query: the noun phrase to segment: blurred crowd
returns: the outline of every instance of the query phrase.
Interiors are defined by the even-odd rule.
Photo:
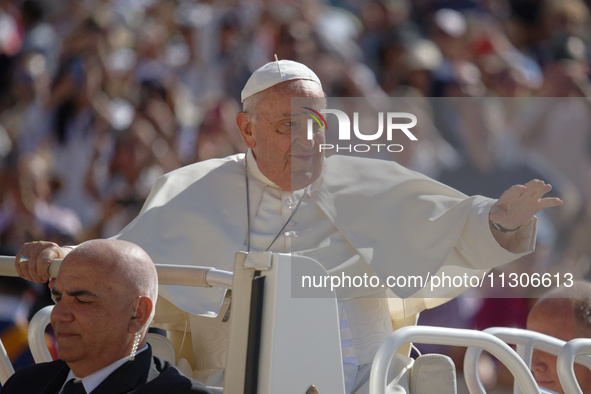
[[[138,213],[156,177],[192,162],[246,151],[233,120],[240,107],[240,92],[251,72],[276,57],[302,62],[317,72],[329,97],[405,97],[420,120],[419,141],[388,157],[470,194],[482,194],[494,197],[513,184],[539,177],[551,183],[566,205],[541,217],[537,252],[514,265],[519,272],[568,271],[587,278],[591,259],[591,88],[589,81],[591,24],[588,0],[95,0],[0,0],[0,254],[14,255],[25,241],[45,239],[64,245],[114,235]]]

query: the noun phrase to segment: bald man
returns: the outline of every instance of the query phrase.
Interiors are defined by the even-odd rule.
[[[51,323],[56,335],[60,360],[39,364],[19,371],[7,381],[0,393],[78,393],[109,394],[134,392],[139,393],[210,393],[202,384],[182,375],[175,367],[153,356],[145,336],[154,315],[156,301],[158,294],[158,280],[155,266],[145,251],[135,244],[120,240],[96,240],[83,243],[68,255],[61,264],[57,278],[53,284],[52,293],[55,304],[51,314]]]
[[[574,283],[573,287],[557,289],[546,294],[535,304],[528,316],[526,329],[545,334],[566,341],[576,338],[591,338],[591,283],[580,281]],[[557,357],[535,349],[532,356],[532,372],[537,382],[541,387],[549,389],[559,393],[564,393],[559,380],[557,370]],[[591,393],[591,371],[583,365],[575,364],[574,370],[582,392],[586,394]]]

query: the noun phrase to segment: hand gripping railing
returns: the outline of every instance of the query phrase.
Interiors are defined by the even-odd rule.
[[[204,287],[210,287],[214,286],[228,289],[232,289],[232,273],[227,271],[220,270],[210,267],[176,265],[156,264],[159,282],[160,285],[174,285]],[[29,327],[29,338],[33,338],[30,343],[31,351],[36,361],[47,361],[51,360],[51,356],[44,340],[43,335],[31,335],[36,330],[45,329],[49,321],[49,315],[52,309],[49,308],[39,311],[31,321]],[[0,340],[0,383],[4,383],[15,371]],[[19,277],[14,264],[15,256],[0,256],[0,276]],[[50,277],[55,278],[58,273],[61,260],[57,259],[50,264],[49,269]]]
[[[212,286],[231,289],[232,285],[232,273],[227,271],[220,270],[210,267],[193,266],[165,264],[155,264],[158,274],[159,285],[174,285],[204,287],[212,287]],[[18,276],[16,269],[14,265],[15,257],[11,256],[0,256],[0,276]],[[52,278],[56,277],[62,260],[56,259],[49,265],[49,273]]]
[[[554,355],[558,356],[566,342],[550,336],[532,331],[523,329],[503,327],[492,327],[484,330],[484,332],[493,335],[508,344],[517,346],[515,351],[525,363],[530,370],[531,368],[532,355],[534,348]],[[464,375],[468,388],[471,393],[485,393],[484,389],[479,377],[477,365],[483,349],[476,348],[469,348],[466,353],[464,359]],[[591,357],[586,356],[577,358],[577,362],[591,369]],[[516,384],[514,390],[514,394],[519,394],[522,392]],[[559,373],[559,377],[563,374]]]
[[[407,343],[441,344],[445,345],[469,347],[476,347],[486,350],[499,360],[511,371],[523,392],[528,394],[540,392],[528,368],[520,357],[504,342],[493,335],[475,330],[436,327],[422,326],[411,326],[398,329],[388,336],[378,350],[374,359],[370,375],[370,394],[385,394],[388,371],[393,357],[400,347]]]

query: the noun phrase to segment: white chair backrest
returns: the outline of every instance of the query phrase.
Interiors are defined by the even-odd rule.
[[[436,327],[420,326],[409,326],[397,330],[388,336],[377,352],[373,362],[370,377],[370,393],[375,394],[386,394],[388,371],[393,358],[400,347],[407,343],[416,342],[414,343],[438,344],[467,347],[477,347],[485,350],[490,353],[505,365],[514,376],[524,393],[539,393],[539,389],[528,368],[520,357],[505,343],[498,338],[490,334],[473,330]],[[470,393],[482,393],[485,391],[475,391]]]
[[[409,383],[409,393],[426,393],[453,394],[457,393],[457,378],[455,365],[450,357],[440,354],[426,354],[418,357],[413,364],[410,372]]]
[[[146,340],[150,345],[152,349],[153,354],[163,360],[167,361],[173,365],[176,365],[176,353],[174,347],[172,343],[167,337],[160,334],[147,332],[146,336]]]

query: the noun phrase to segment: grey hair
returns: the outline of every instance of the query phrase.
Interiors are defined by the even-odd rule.
[[[245,99],[243,103],[243,111],[251,116],[255,117],[259,105],[267,96],[267,91],[261,91]]]
[[[582,327],[587,333],[591,334],[591,298],[583,298],[575,300],[573,308],[576,320],[580,327]]]

